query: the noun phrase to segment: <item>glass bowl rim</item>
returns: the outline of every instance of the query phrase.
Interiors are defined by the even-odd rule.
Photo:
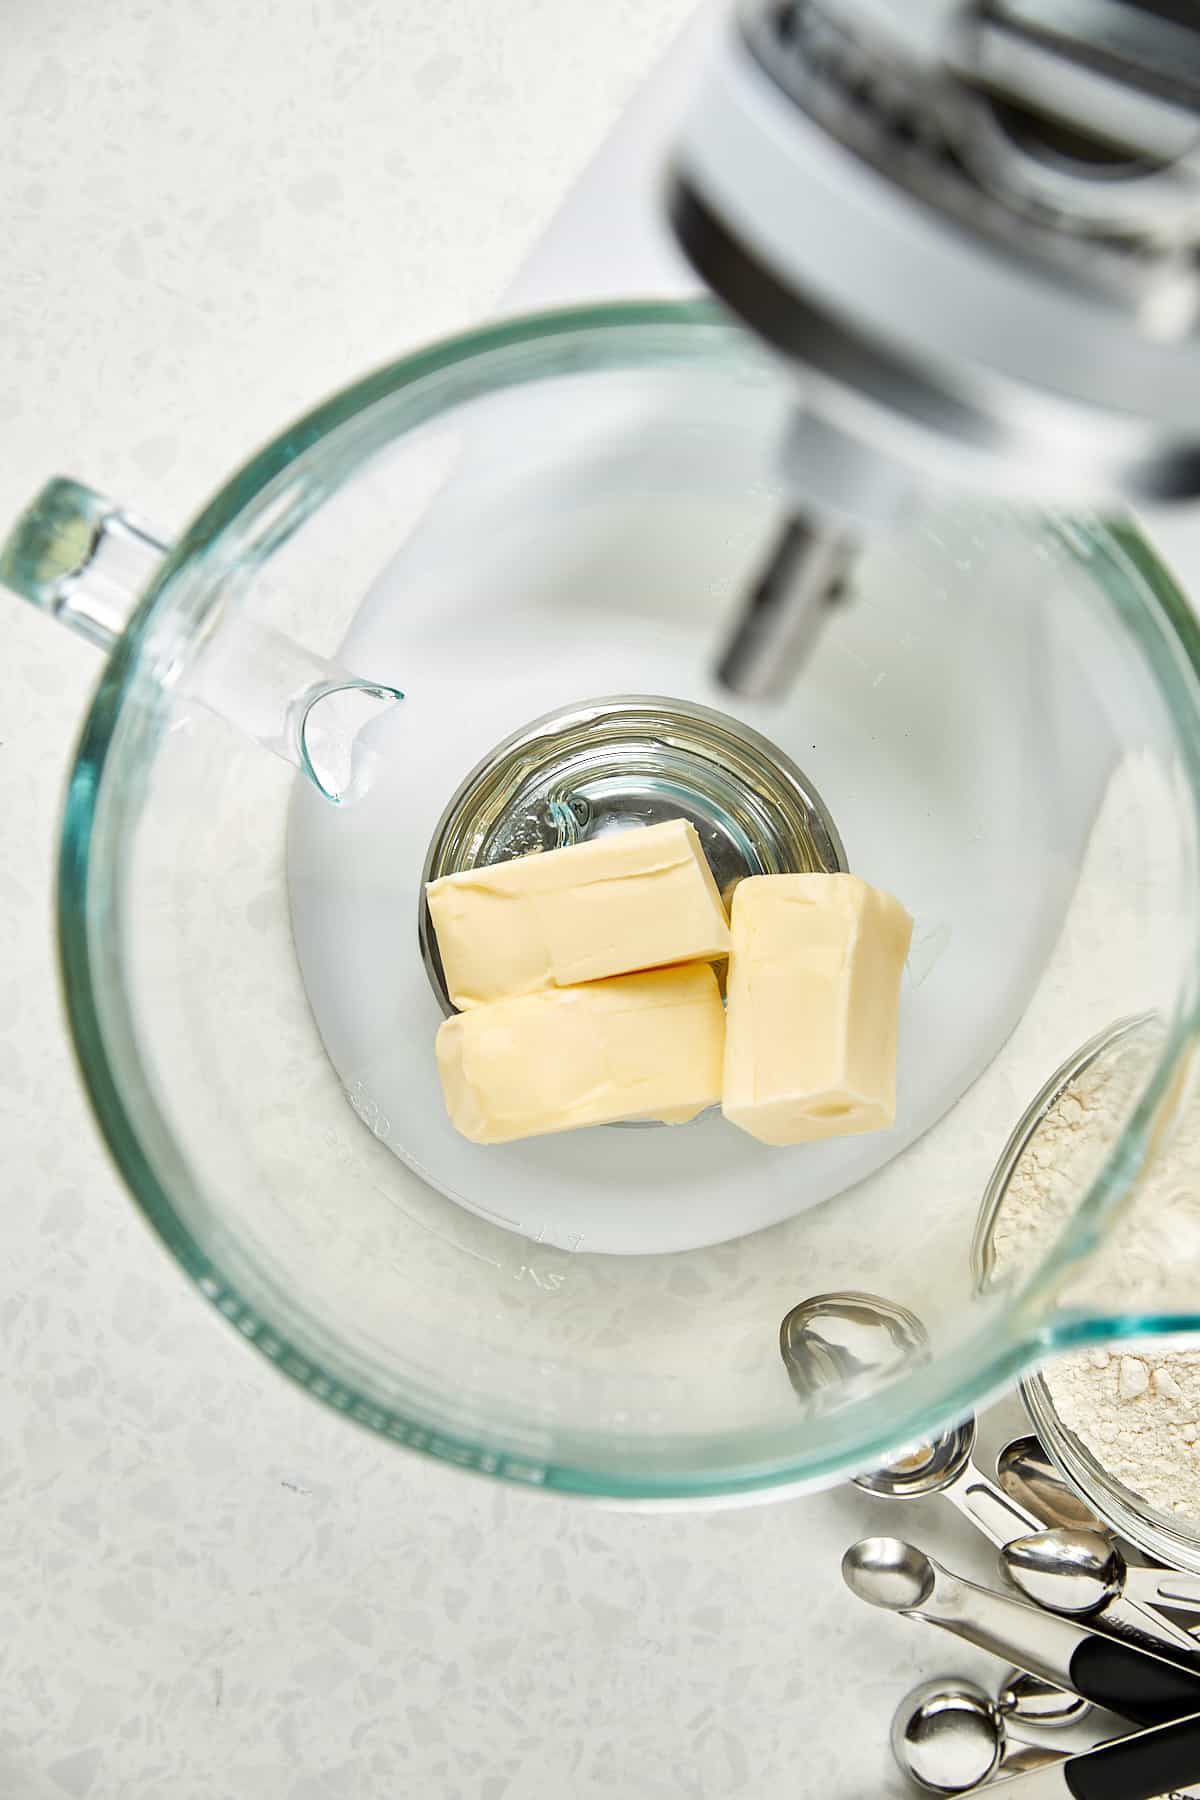
[[[1038,1369],[1020,1383],[1020,1396],[1037,1436],[1062,1475],[1104,1521],[1139,1550],[1166,1565],[1200,1574],[1200,1530],[1188,1531],[1150,1505],[1143,1498],[1113,1478],[1062,1421],[1055,1406],[1044,1372]]]
[[[819,1455],[791,1453],[705,1472],[628,1474],[571,1461],[545,1464],[445,1432],[391,1410],[330,1371],[242,1296],[195,1239],[142,1144],[107,1045],[97,998],[97,955],[90,938],[97,810],[106,761],[122,706],[135,682],[153,622],[171,610],[173,584],[184,570],[215,556],[251,503],[300,457],[369,409],[436,372],[505,350],[585,335],[593,347],[617,335],[716,328],[726,346],[744,342],[737,327],[709,300],[605,303],[508,318],[419,349],[345,387],[284,429],[226,481],[179,539],[151,582],[104,669],[82,729],[66,790],[58,865],[57,922],[60,980],[81,1078],[104,1140],[133,1199],[173,1257],[206,1298],[286,1375],[329,1406],[385,1437],[461,1467],[520,1484],[634,1503],[720,1503],[779,1495],[829,1483],[882,1457],[891,1447],[961,1418],[987,1394],[999,1392],[1055,1344],[1079,1339],[1080,1322],[1040,1319],[1035,1305],[1135,1177],[1169,1092],[1176,1061],[1197,1033],[1196,999],[1176,1008],[1157,1067],[1118,1144],[1080,1204],[1052,1259],[1012,1301],[1013,1332],[978,1329],[957,1347],[951,1378],[939,1361],[905,1379],[903,1399],[894,1387],[851,1408]],[[1200,633],[1187,602],[1135,526],[1076,519],[1054,527],[1068,548],[1100,560],[1140,591],[1141,608],[1182,656],[1182,670],[1162,644],[1154,664],[1157,683],[1176,729],[1193,815],[1200,825]],[[1160,1330],[1200,1329],[1199,1316],[1157,1324]],[[1190,967],[1200,971],[1200,922]],[[615,366],[596,354],[583,370]],[[1127,1331],[1148,1330],[1147,1322],[1119,1322]]]
[[[1114,1477],[1059,1415],[1044,1368],[1031,1371],[1019,1384],[1020,1399],[1042,1445],[1063,1476],[1102,1519],[1139,1550],[1164,1563],[1200,1573],[1200,1526],[1189,1532]],[[987,1288],[994,1273],[992,1234],[1017,1165],[1067,1086],[1108,1052],[1152,1022],[1152,1014],[1123,1017],[1088,1040],[1051,1075],[1020,1117],[997,1161],[983,1195],[972,1246],[972,1269],[981,1292]],[[1102,1320],[1081,1318],[1057,1335],[1056,1350],[1081,1352],[1111,1340]],[[1152,1315],[1139,1315],[1131,1338],[1153,1336],[1159,1320]]]

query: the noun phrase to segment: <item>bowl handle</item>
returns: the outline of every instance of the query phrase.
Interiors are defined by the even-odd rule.
[[[253,622],[240,610],[228,626],[216,631],[177,674],[177,692],[225,718],[254,741],[299,769],[325,799],[343,805],[363,796],[378,760],[366,730],[404,698],[397,688],[363,679],[316,655],[281,632]],[[111,653],[171,547],[140,520],[75,480],[57,478],[49,482],[20,517],[0,549],[0,581],[102,651]]]

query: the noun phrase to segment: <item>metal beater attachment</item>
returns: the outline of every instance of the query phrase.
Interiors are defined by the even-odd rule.
[[[712,51],[707,76],[676,142],[667,201],[674,234],[700,276],[773,352],[796,405],[779,467],[789,519],[764,571],[754,582],[718,668],[728,686],[757,699],[785,690],[845,586],[854,541],[889,529],[925,495],[961,488],[1059,506],[1197,499],[1200,486],[1200,8],[1117,0],[745,0]]]

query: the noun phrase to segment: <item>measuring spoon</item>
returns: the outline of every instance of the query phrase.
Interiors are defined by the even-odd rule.
[[[901,1702],[892,1721],[891,1744],[896,1763],[908,1777],[930,1792],[953,1795],[978,1787],[1002,1769],[1006,1775],[1061,1760],[1065,1752],[1029,1745],[1008,1727],[1003,1710],[980,1685],[968,1680],[935,1679],[921,1684]]]
[[[1130,1570],[1112,1536],[1101,1530],[1058,1527],[1017,1538],[1001,1549],[1001,1561],[1010,1578],[1028,1598],[1056,1613],[1093,1618],[1142,1635],[1192,1656],[1200,1656],[1200,1646],[1187,1631],[1171,1622],[1151,1606],[1136,1601],[1130,1596],[1131,1577],[1140,1571]],[[1156,1571],[1145,1571],[1156,1579]]]
[[[874,1537],[853,1544],[842,1559],[843,1578],[851,1591],[872,1605],[926,1621],[1007,1660],[1030,1673],[1143,1725],[1200,1711],[1200,1677],[1168,1659],[1120,1642],[1011,1596],[986,1589],[952,1574],[915,1546],[895,1538]]]

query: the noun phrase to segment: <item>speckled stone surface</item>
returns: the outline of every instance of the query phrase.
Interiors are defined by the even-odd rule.
[[[374,1442],[290,1388],[202,1305],[134,1212],[101,1153],[68,1053],[51,951],[51,873],[63,771],[97,666],[91,651],[13,602],[3,608],[0,728],[0,1793],[12,1800],[593,1800],[721,1800],[858,1800],[899,1791],[884,1748],[892,1704],[918,1675],[973,1662],[906,1623],[867,1614],[842,1592],[836,1565],[846,1543],[892,1516],[857,1491],[724,1515],[624,1514],[499,1488]],[[687,1],[467,0],[451,8],[372,0],[193,0],[190,5],[11,0],[0,27],[0,206],[6,247],[0,278],[0,517],[8,519],[46,474],[71,471],[176,530],[235,463],[301,406],[373,363],[487,312],[573,175],[687,12]],[[903,1521],[959,1562],[986,1567],[969,1535],[917,1507]]]

